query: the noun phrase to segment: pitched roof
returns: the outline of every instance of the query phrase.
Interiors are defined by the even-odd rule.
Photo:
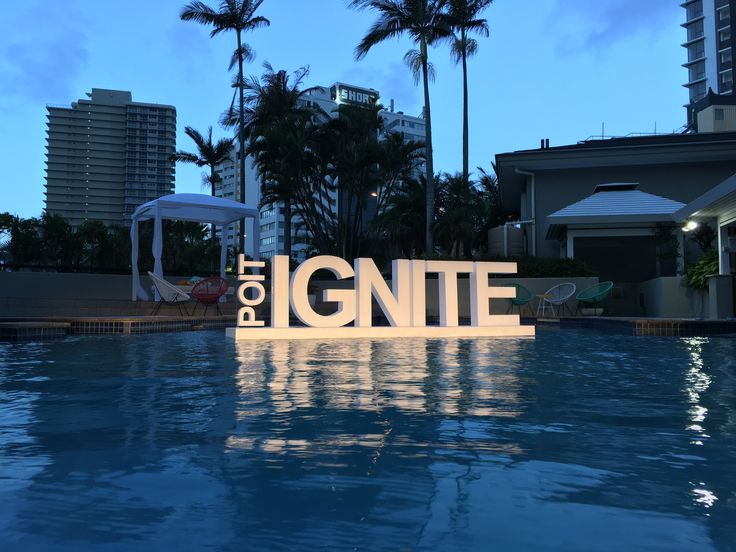
[[[595,192],[590,196],[548,215],[549,223],[556,224],[601,223],[624,222],[642,222],[673,221],[672,215],[686,204],[635,189],[639,185],[632,183],[611,183],[597,186]]]

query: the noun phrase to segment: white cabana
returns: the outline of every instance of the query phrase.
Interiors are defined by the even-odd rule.
[[[161,258],[163,246],[162,218],[214,224],[222,228],[220,238],[221,249],[220,260],[220,276],[224,278],[227,255],[227,226],[233,222],[245,217],[252,218],[253,256],[255,260],[259,260],[259,209],[227,199],[201,194],[182,193],[167,195],[139,206],[132,215],[131,232],[132,290],[132,300],[148,300],[149,296],[141,285],[138,267],[138,222],[154,219],[154,230],[152,244],[152,251],[155,263],[153,272],[156,276],[163,277],[163,270]]]

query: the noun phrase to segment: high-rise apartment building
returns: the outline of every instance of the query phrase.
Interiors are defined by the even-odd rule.
[[[732,16],[736,16],[736,0],[687,0],[680,5],[686,10],[686,21],[682,25],[687,31],[686,42],[681,45],[687,49],[687,61],[684,65],[688,71],[688,81],[684,86],[688,88],[690,104],[706,96],[710,88],[717,94],[733,94],[734,82],[733,46],[734,42],[731,23]]]
[[[87,99],[81,99],[66,107],[48,106],[45,208],[47,213],[61,215],[75,228],[86,220],[100,220],[107,224],[129,225],[132,213],[140,204],[174,192],[174,163],[171,158],[176,146],[176,110],[173,106],[133,102],[131,92],[100,89],[93,88]]]
[[[341,104],[363,105],[370,106],[380,102],[378,91],[336,82],[332,87],[314,87],[305,94],[302,100],[307,106],[319,108],[334,118],[338,115],[337,107]],[[266,260],[274,255],[284,254],[285,220],[282,205],[269,204],[262,207],[260,211],[260,256]],[[392,99],[388,108],[381,111],[384,127],[382,136],[389,132],[403,132],[406,140],[425,141],[425,119],[394,111]],[[222,197],[239,201],[238,158],[238,145],[236,141],[231,159],[221,164],[218,171],[223,181],[216,187],[216,195]],[[260,180],[251,160],[249,157],[246,161],[246,203],[257,206],[260,201]],[[301,259],[308,248],[298,234],[303,225],[296,214],[292,219],[292,254]],[[337,193],[333,192],[328,200],[335,216],[339,216],[339,209]],[[252,236],[246,234],[246,252],[251,253],[253,249]],[[231,236],[237,236],[237,224],[231,227]],[[230,242],[233,246],[237,244],[237,238],[233,238]]]

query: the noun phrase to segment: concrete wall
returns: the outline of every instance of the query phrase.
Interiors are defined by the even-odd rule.
[[[685,318],[693,318],[693,291],[687,288],[682,277],[675,276],[673,277],[661,277],[639,283],[636,288],[636,292],[639,296],[639,303],[644,305],[640,308],[642,315],[650,317]]]
[[[75,316],[105,316],[149,314],[153,306],[153,302],[131,301],[131,275],[119,275],[38,272],[0,272],[0,317]],[[148,291],[152,285],[147,275],[141,275],[141,284]],[[236,301],[231,300],[220,307],[234,312]],[[175,308],[163,307],[162,315],[179,311]],[[166,277],[174,284],[180,277]],[[231,286],[235,285],[235,279],[229,280]]]
[[[131,277],[127,275],[73,274],[40,272],[0,272],[0,317],[69,316],[98,316],[148,314],[154,303],[130,301]],[[663,277],[636,284],[617,284],[607,304],[610,315],[685,318],[692,317],[696,314],[707,318],[708,295],[695,293],[684,286],[680,277]],[[542,293],[558,283],[569,281],[576,284],[577,292],[598,283],[598,278],[498,278],[498,283],[512,282],[522,284],[535,294]],[[437,279],[427,279],[427,313],[431,318],[439,315]],[[461,279],[458,283],[459,311],[461,317],[469,317],[469,296],[468,279]],[[315,281],[312,286],[317,293],[318,306],[322,300],[320,291],[328,287],[352,287],[353,282]],[[492,312],[498,314],[505,313],[509,303],[505,298],[491,301]],[[227,312],[235,312],[237,301],[231,295],[229,301],[221,306]],[[148,290],[151,284],[147,276],[142,276],[142,285]],[[536,313],[536,297],[528,306]],[[571,310],[575,312],[576,304],[574,297],[569,303]],[[179,277],[168,277],[169,281],[176,282]],[[231,279],[229,283],[233,288],[238,283]],[[378,307],[374,304],[374,313],[380,313]]]

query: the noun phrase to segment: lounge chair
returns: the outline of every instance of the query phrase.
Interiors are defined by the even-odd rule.
[[[152,311],[150,315],[157,315],[163,303],[174,304],[178,307],[179,311],[182,316],[188,315],[186,308],[185,303],[191,300],[190,296],[178,288],[149,271],[148,275],[151,279],[160,299]]]
[[[509,306],[507,310],[507,314],[513,311],[514,306],[518,307],[519,314],[521,317],[523,307],[533,300],[534,296],[530,290],[523,285],[509,282],[504,285],[509,286],[513,286],[516,290],[516,298],[509,298]]]
[[[217,313],[221,315],[222,313],[219,307],[219,300],[227,291],[229,286],[226,280],[220,277],[210,277],[199,282],[191,289],[191,294],[197,302],[192,313],[193,316],[199,303],[205,305],[204,317],[206,316],[209,306],[214,305]]]
[[[553,315],[555,315],[554,307],[558,306],[558,311],[557,315],[561,314],[563,309],[566,309],[571,316],[573,314],[566,302],[575,294],[576,289],[576,285],[572,283],[561,283],[551,288],[540,297],[540,306],[542,306],[542,312],[544,312],[544,306],[549,305],[552,311]]]
[[[603,307],[605,313],[605,303],[608,298],[613,287],[613,281],[604,281],[583,290],[576,296],[577,304],[576,312],[579,312],[583,308],[591,308],[596,309],[600,307]]]

